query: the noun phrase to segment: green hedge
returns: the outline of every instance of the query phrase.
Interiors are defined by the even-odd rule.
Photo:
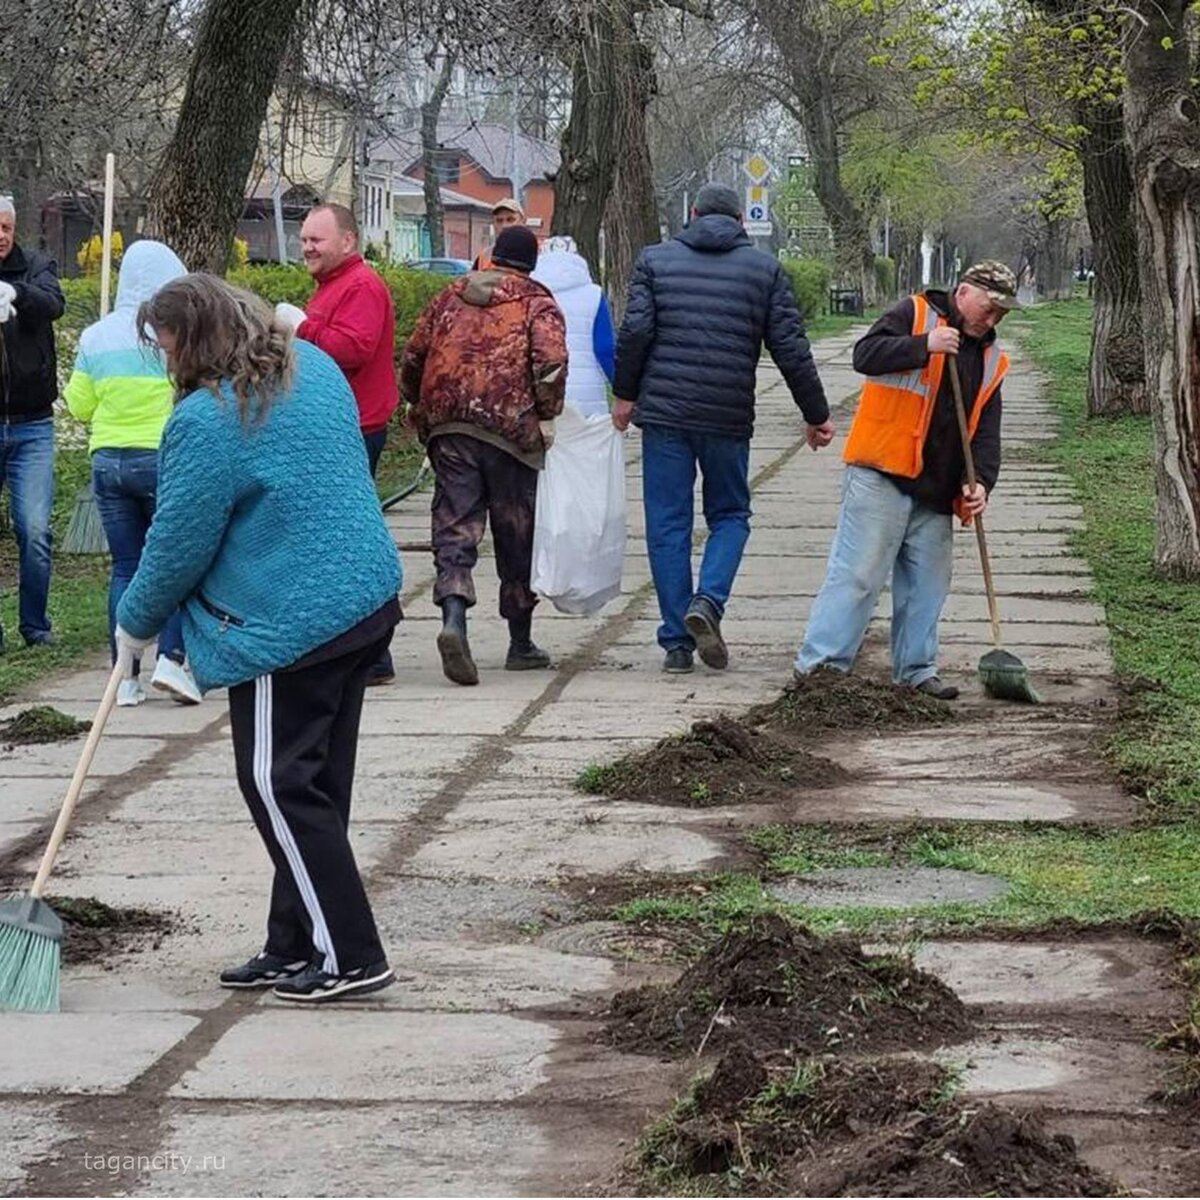
[[[888,256],[876,256],[874,260],[874,272],[876,285],[881,299],[890,300],[896,295],[897,269],[895,260]]]
[[[816,259],[784,259],[782,264],[789,275],[798,305],[804,318],[809,320],[820,314],[826,303],[831,280],[831,268],[824,261]]]
[[[452,280],[446,276],[389,265],[376,268],[387,284],[392,295],[395,311],[397,352],[411,333],[421,310]],[[282,301],[305,307],[314,289],[312,278],[303,266],[264,265],[231,270],[227,277],[230,282],[253,292],[272,305]],[[62,324],[77,331],[96,320],[99,313],[99,281],[97,277],[80,277],[60,280],[68,306]]]

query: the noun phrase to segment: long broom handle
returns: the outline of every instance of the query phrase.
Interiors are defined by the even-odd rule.
[[[115,156],[110,152],[105,155],[105,191],[103,216],[102,254],[100,288],[100,318],[108,314],[110,306],[109,299],[111,272],[114,193]]]
[[[967,482],[973,493],[976,483],[976,478],[970,434],[956,356],[948,353],[945,359],[949,370],[957,417],[964,454]],[[994,584],[983,522],[981,514],[976,514],[973,520],[976,534],[990,617],[994,645],[998,650],[1001,646],[1001,630]]]
[[[102,733],[114,706],[119,685],[130,666],[126,655],[122,652],[113,668],[61,808],[30,893],[35,898],[41,897],[64,839],[86,779]]]

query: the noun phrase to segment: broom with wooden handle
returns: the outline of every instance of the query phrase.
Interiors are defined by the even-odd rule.
[[[30,892],[26,896],[0,902],[0,1011],[57,1011],[59,1006],[59,974],[63,922],[42,897],[74,812],[103,731],[115,703],[118,687],[132,666],[123,650],[111,673]]]
[[[106,554],[109,548],[90,479],[77,495],[72,513],[62,542],[62,552],[69,554]],[[106,155],[105,174],[105,186],[99,312],[100,319],[108,315],[111,277],[115,158],[110,152]]]

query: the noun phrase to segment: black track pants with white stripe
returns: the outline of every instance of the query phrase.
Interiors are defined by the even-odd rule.
[[[368,673],[383,644],[377,642],[341,657],[292,671],[277,672],[229,689],[232,734],[239,785],[275,867],[265,950],[291,960],[313,960],[333,974],[380,962],[385,956],[347,834],[361,712]]]

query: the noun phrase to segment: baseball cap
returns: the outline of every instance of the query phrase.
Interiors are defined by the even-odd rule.
[[[1017,297],[1017,280],[1012,270],[1003,263],[996,260],[984,260],[970,267],[961,277],[960,282],[969,283],[985,291],[991,301],[999,307],[1007,310],[1016,309],[1021,307]]]
[[[496,202],[492,207],[493,214],[500,211],[510,211],[514,212],[524,220],[525,215],[524,211],[519,202],[514,197],[505,197]]]

